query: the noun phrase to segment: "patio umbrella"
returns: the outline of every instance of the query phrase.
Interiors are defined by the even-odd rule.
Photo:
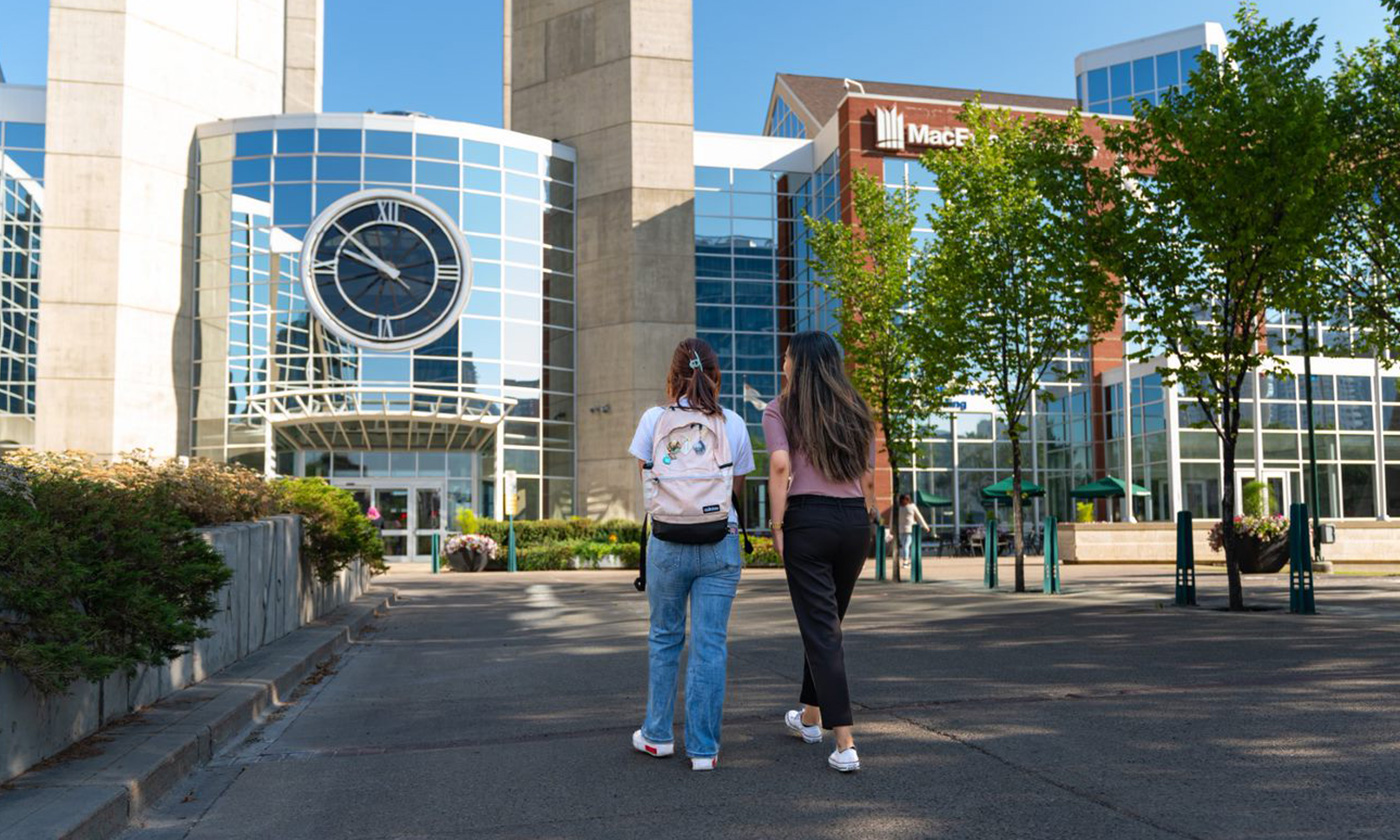
[[[1086,499],[1111,498],[1121,498],[1130,492],[1135,497],[1148,497],[1152,495],[1151,491],[1136,484],[1130,485],[1122,480],[1111,476],[1107,476],[1073,489],[1070,494],[1073,498]]]
[[[1011,498],[1013,479],[1009,477],[982,489],[981,494],[985,499],[1004,500]],[[1023,478],[1021,492],[1022,498],[1031,498],[1044,496],[1046,492],[1044,487],[1033,482]]]
[[[952,507],[953,503],[951,499],[935,495],[923,490],[918,490],[916,493],[916,503],[921,506],[933,508],[946,507]]]

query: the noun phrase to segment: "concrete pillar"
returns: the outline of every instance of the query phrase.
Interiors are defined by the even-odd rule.
[[[280,112],[284,100],[284,0],[203,0],[194,4],[163,0],[51,0],[47,97],[46,205],[37,390],[37,446],[49,449],[80,448],[104,457],[138,447],[166,456],[188,450],[194,221],[194,182],[191,176],[195,125],[217,119]]]
[[[283,113],[321,112],[324,72],[324,0],[285,0],[285,41]]]
[[[547,3],[512,0],[510,128],[571,144],[578,151],[577,220],[577,467],[579,512],[592,516],[639,516],[641,507],[636,462],[625,450],[640,412],[664,399],[664,379],[674,345],[695,330],[692,12],[690,0],[557,0]]]

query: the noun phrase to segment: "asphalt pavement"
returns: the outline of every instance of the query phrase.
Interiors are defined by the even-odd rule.
[[[659,761],[633,752],[629,738],[640,722],[646,687],[646,604],[626,573],[443,574],[396,571],[381,581],[400,590],[400,601],[272,718],[157,804],[126,837],[142,840],[238,838],[803,838],[1376,838],[1400,836],[1400,728],[1400,582],[1393,578],[1319,578],[1319,616],[1287,615],[1286,578],[1251,579],[1249,597],[1264,612],[1223,613],[1223,579],[1203,572],[1201,609],[1171,607],[1171,569],[1065,569],[1065,595],[986,593],[977,586],[974,564],[933,563],[929,585],[861,582],[845,625],[862,771],[842,776],[825,767],[830,745],[805,745],[782,728],[783,711],[794,706],[801,669],[800,645],[781,572],[746,570],[731,623],[730,676],[720,767],[714,773],[693,773],[682,756]]]

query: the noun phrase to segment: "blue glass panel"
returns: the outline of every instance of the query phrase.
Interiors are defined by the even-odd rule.
[[[412,150],[413,135],[406,132],[367,130],[365,134],[365,151],[372,154],[379,154],[411,156]]]
[[[446,212],[460,226],[459,209],[460,192],[454,190],[448,190],[419,187],[415,193],[429,200]]]
[[[1087,75],[1088,99],[1092,102],[1101,101],[1109,99],[1108,72],[1107,68],[1100,68],[1089,71]]]
[[[697,191],[695,195],[695,211],[696,215],[713,216],[730,216],[730,194],[726,192]]]
[[[357,156],[327,156],[321,155],[316,158],[316,178],[321,181],[359,181],[361,176],[360,170],[361,158]]]
[[[278,156],[275,160],[275,179],[280,182],[299,181],[309,181],[312,177],[312,158],[308,154],[288,157]]]
[[[501,189],[501,174],[499,170],[468,166],[462,169],[462,186],[466,188],[498,193]]]
[[[696,187],[727,189],[729,185],[729,170],[725,168],[707,167],[700,166],[695,169]]]
[[[239,184],[265,182],[270,181],[270,158],[263,157],[243,160],[234,160],[232,167],[233,184]]]
[[[1200,46],[1186,48],[1181,51],[1181,62],[1182,80],[1185,81],[1189,80],[1190,76],[1197,68],[1197,58],[1202,49]]]
[[[235,156],[239,157],[271,154],[273,133],[269,131],[239,133],[235,137]]]
[[[696,283],[696,299],[698,304],[732,304],[732,283],[726,281],[702,280]]]
[[[1209,52],[1214,56],[1219,57],[1220,51],[1219,45],[1211,44],[1209,47]]]
[[[1157,83],[1160,88],[1178,84],[1180,80],[1179,61],[1179,53],[1171,52],[1156,56],[1156,65]]]
[[[899,186],[903,185],[907,176],[907,162],[900,158],[886,157],[883,162],[883,179],[885,184]]]
[[[45,148],[45,125],[36,123],[28,123],[10,122],[5,124],[4,145],[10,148],[18,148],[41,149]]]
[[[478,259],[498,260],[502,257],[501,240],[495,237],[466,235],[466,239],[474,257]],[[463,197],[465,202],[468,197]]]
[[[42,179],[44,175],[44,165],[45,153],[37,151],[7,151],[7,155],[17,166],[34,179]]]
[[[504,168],[531,174],[539,174],[539,156],[532,152],[513,148],[504,147]]]
[[[312,187],[308,184],[295,184],[293,185],[279,185],[274,189],[273,210],[273,224],[279,226],[307,224],[310,220]]]
[[[702,329],[732,329],[732,309],[728,307],[697,306],[697,328]]]
[[[233,189],[234,194],[251,198],[261,201],[270,201],[270,188],[266,183],[258,185],[238,185]]]
[[[497,197],[471,193],[463,193],[463,229],[469,231],[499,234],[501,230],[501,199]]]
[[[715,277],[732,277],[733,267],[732,258],[713,256],[696,256],[696,269],[697,275]]]
[[[465,356],[494,359],[500,359],[501,332],[499,321],[465,318],[461,320],[460,330],[461,352]]]
[[[412,161],[405,159],[366,157],[364,161],[364,178],[366,182],[378,182],[404,184],[410,183],[412,174]]]
[[[320,129],[318,133],[318,144],[320,152],[353,153],[360,153],[362,149],[362,134],[360,130],[354,129]]]
[[[1141,93],[1153,90],[1157,87],[1154,70],[1155,62],[1152,57],[1136,59],[1133,63],[1133,93]]]
[[[1148,105],[1155,105],[1158,100],[1158,96],[1154,91],[1149,93],[1141,94],[1136,97],[1137,99],[1145,101]]]
[[[429,186],[457,188],[459,184],[459,172],[461,167],[454,163],[447,163],[431,161],[417,161],[416,166],[416,183]]]
[[[343,184],[317,184],[315,196],[315,210],[318,214],[335,201],[359,190],[358,184],[353,183]]]
[[[1104,101],[1090,103],[1088,109],[1091,113],[1106,114],[1110,112],[1110,106],[1108,102]]]
[[[462,158],[463,162],[492,166],[500,166],[500,147],[494,144],[485,143],[469,140],[462,140]]]
[[[737,192],[732,194],[732,212],[734,216],[765,218],[772,218],[776,216],[776,206],[774,197],[770,195]]]
[[[537,267],[542,265],[542,250],[538,244],[510,241],[506,241],[504,259],[509,262],[514,262]]]
[[[510,195],[537,200],[541,198],[541,192],[540,181],[536,178],[509,172],[505,176],[505,192]]]
[[[462,383],[484,386],[499,386],[501,382],[501,365],[493,362],[465,361],[461,364],[462,372]],[[473,325],[482,322],[474,320]]]
[[[499,289],[502,284],[502,268],[499,263],[483,261],[482,256],[476,242],[470,240],[481,240],[481,237],[468,237],[473,256],[473,287]],[[492,239],[491,241],[499,247],[499,240]],[[499,252],[495,256],[499,258]]]
[[[757,192],[772,192],[774,188],[773,172],[762,170],[734,169],[733,174],[733,189],[738,191]]]
[[[458,161],[460,141],[456,138],[433,135],[419,134],[417,138],[417,156],[439,160]]]
[[[500,317],[501,309],[501,296],[499,292],[475,288],[476,284],[474,279],[474,287],[465,309],[467,314],[478,315],[485,317],[496,318]]]
[[[774,331],[774,309],[767,308],[736,307],[734,311],[735,315],[735,329],[739,330],[755,332]]]
[[[277,150],[278,154],[295,153],[309,153],[314,151],[314,131],[310,129],[285,129],[277,131]]]
[[[754,279],[770,279],[773,275],[773,260],[765,258],[755,258],[736,255],[734,262],[734,274],[735,278]]]
[[[536,241],[541,240],[541,227],[542,217],[540,208],[538,204],[508,199],[505,203],[505,235]]]
[[[1131,83],[1131,64],[1124,62],[1110,67],[1111,96],[1115,98],[1126,96],[1132,94]]]
[[[728,216],[714,217],[696,216],[696,236],[703,238],[729,237],[731,233],[731,223]]]
[[[1111,112],[1113,115],[1132,116],[1131,99],[1124,98],[1115,100],[1111,103]]]
[[[541,320],[542,314],[542,302],[540,298],[534,295],[505,294],[504,299],[504,317],[537,322]]]

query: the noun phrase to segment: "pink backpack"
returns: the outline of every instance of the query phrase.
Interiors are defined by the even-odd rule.
[[[667,406],[655,425],[651,460],[644,464],[642,477],[645,509],[652,522],[652,533],[660,540],[688,544],[713,544],[727,537],[733,489],[733,461],[723,413],[711,415],[680,406]]]

